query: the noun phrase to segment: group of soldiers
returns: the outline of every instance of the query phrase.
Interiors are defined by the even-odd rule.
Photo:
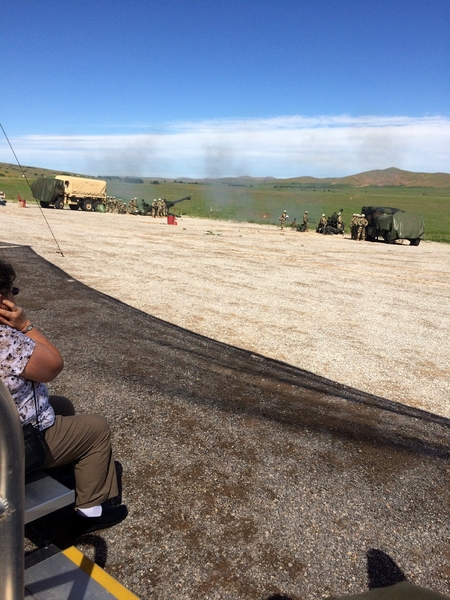
[[[298,231],[305,231],[307,230],[308,222],[308,211],[305,211],[303,215],[303,219],[301,224],[297,225],[296,223],[296,219],[294,219],[293,223],[290,224],[291,227],[296,229]],[[288,217],[287,212],[286,210],[279,216],[280,226],[281,230],[283,230],[287,219],[289,216]]]
[[[150,205],[143,200],[139,201],[135,198],[131,199],[127,204],[121,200],[111,196],[108,196],[105,203],[105,212],[121,214],[146,215],[150,213],[152,217],[166,217],[168,214],[168,207],[165,199],[154,199],[151,205]]]
[[[165,217],[169,214],[168,207],[165,199],[158,198],[160,199],[154,199],[150,206],[144,199],[132,205],[130,212],[132,214],[146,215],[151,214],[152,217]]]
[[[321,216],[316,228],[316,232],[327,235],[336,234],[344,234],[345,228],[342,216],[342,210],[333,213],[331,217],[327,218],[324,212]],[[358,214],[354,213],[350,222],[351,238],[357,240],[366,240],[366,229],[368,222],[364,214]],[[307,231],[308,223],[308,210],[303,213],[303,219],[301,224],[297,224],[295,219],[289,225],[298,231]],[[281,231],[284,229],[286,221],[289,217],[286,210],[279,217]]]
[[[154,199],[151,205],[151,216],[154,217],[167,217],[168,213],[168,208],[165,199],[158,198],[160,199]]]
[[[105,204],[105,212],[120,214],[127,214],[127,204],[122,201],[112,196],[107,196]]]
[[[127,213],[132,214],[138,214],[139,212],[137,198],[134,198],[130,200],[127,207]]]
[[[327,235],[336,234],[344,234],[344,223],[342,217],[342,209],[338,212],[334,212],[332,216],[328,219],[323,213],[316,228],[316,232]]]
[[[368,221],[365,217],[365,214],[358,214],[354,213],[350,222],[351,235],[351,239],[361,241],[365,241],[366,237],[366,228],[368,225]]]
[[[146,214],[151,213],[151,217],[166,217],[168,214],[168,208],[165,199],[154,199],[151,205],[147,204],[143,199],[139,204],[136,198],[131,199],[128,204],[114,197],[107,197],[105,207],[106,212],[122,214]],[[329,218],[322,214],[316,228],[316,232],[324,234],[344,234],[344,224],[342,218],[342,210],[334,214]],[[366,229],[368,222],[364,214],[358,214],[354,213],[350,222],[351,238],[355,240],[360,240],[364,241],[366,238]],[[306,210],[303,215],[302,223],[298,225],[295,220],[289,225],[299,231],[307,231],[308,225],[308,211]],[[283,231],[286,221],[290,217],[285,209],[279,218],[281,231]]]

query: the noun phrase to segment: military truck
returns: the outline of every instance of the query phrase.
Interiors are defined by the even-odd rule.
[[[63,209],[66,204],[72,210],[95,211],[104,211],[106,200],[106,182],[101,180],[61,175],[57,175],[54,179],[45,177],[39,178],[31,184],[31,188],[34,198],[40,202],[41,207],[46,208],[50,208]]]
[[[411,245],[418,246],[424,235],[424,221],[421,215],[406,212],[398,208],[384,207],[363,206],[361,210],[368,222],[366,229],[366,239],[370,241],[377,241],[379,237],[382,237],[385,243],[392,243],[399,239],[405,239],[409,241]]]

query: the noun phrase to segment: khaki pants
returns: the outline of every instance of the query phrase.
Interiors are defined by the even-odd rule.
[[[51,396],[50,401],[56,413],[55,423],[45,431],[45,439],[48,446],[48,453],[44,468],[50,468],[74,463],[76,487],[76,507],[86,508],[98,505],[109,499],[118,495],[118,489],[116,473],[111,447],[111,435],[108,423],[103,416],[91,414],[84,414],[76,415],[72,404],[67,398]]]

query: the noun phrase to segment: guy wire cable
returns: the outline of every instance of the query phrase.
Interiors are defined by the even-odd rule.
[[[13,154],[25,180],[32,193],[32,189],[27,177],[19,161],[13,148],[3,127],[0,122],[0,126],[7,141]],[[57,253],[64,257],[64,255],[56,238],[53,232],[40,204],[35,200],[38,205],[42,215],[50,231],[53,238],[58,249]]]

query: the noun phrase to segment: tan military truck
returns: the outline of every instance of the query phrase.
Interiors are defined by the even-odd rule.
[[[106,182],[102,180],[84,178],[62,175],[57,175],[54,179],[41,177],[31,184],[31,187],[34,198],[39,201],[42,208],[50,208],[63,209],[66,204],[72,210],[95,211],[104,212],[106,201]]]

